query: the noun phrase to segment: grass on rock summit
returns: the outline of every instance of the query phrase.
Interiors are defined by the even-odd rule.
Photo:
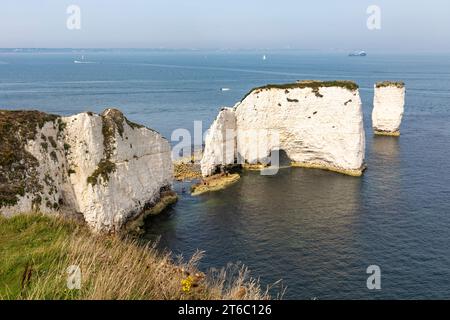
[[[404,88],[405,84],[404,82],[388,81],[383,81],[381,82],[377,82],[376,84],[376,88],[391,87]]]
[[[359,86],[355,82],[344,80],[329,81],[309,80],[301,80],[293,83],[281,84],[270,84],[258,87],[252,89],[242,98],[241,102],[247,97],[254,92],[259,92],[264,90],[277,89],[282,89],[287,90],[300,88],[301,89],[307,88],[311,88],[314,93],[316,93],[316,96],[321,97],[319,93],[320,88],[329,87],[340,87],[352,91],[358,90]]]

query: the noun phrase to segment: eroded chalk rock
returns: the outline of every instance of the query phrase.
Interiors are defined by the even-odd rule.
[[[392,82],[386,81],[375,84],[374,105],[372,116],[372,122],[374,133],[379,135],[400,136],[400,127],[404,111],[405,99],[405,87],[403,82]]]
[[[107,109],[100,115],[88,112],[66,117],[51,115],[36,111],[0,111],[1,144],[0,149],[0,212],[6,216],[31,211],[50,212],[81,213],[89,226],[96,230],[111,232],[118,231],[128,222],[137,218],[160,202],[162,197],[175,197],[171,192],[172,166],[169,143],[159,133],[129,121],[117,109]]]
[[[233,164],[235,162],[236,152],[236,116],[233,108],[222,108],[205,138],[205,149],[201,161],[201,170],[203,176],[209,176],[213,174],[218,173],[217,170],[229,164]]]
[[[352,82],[342,81],[321,82],[317,81],[303,81],[295,83],[282,85],[269,85],[254,89],[231,109],[223,109],[212,125],[205,140],[205,150],[201,163],[203,177],[219,172],[224,166],[237,164],[254,168],[268,166],[271,154],[275,149],[284,151],[294,166],[318,168],[340,172],[349,175],[360,176],[364,170],[365,138],[361,102],[357,85]],[[235,136],[223,134],[228,130],[235,129]]]

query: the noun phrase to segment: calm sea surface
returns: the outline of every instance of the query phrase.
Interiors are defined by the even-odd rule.
[[[120,51],[44,52],[0,52],[0,109],[36,109],[64,115],[90,110],[100,112],[106,107],[119,107],[130,119],[156,129],[169,138],[175,128],[193,129],[193,120],[201,120],[207,129],[221,106],[231,106],[253,87],[269,83],[281,83],[304,79],[349,79],[359,83],[363,103],[367,141],[366,158],[368,169],[361,179],[318,170],[284,169],[276,176],[261,176],[257,173],[245,173],[239,182],[226,190],[194,198],[182,193],[179,202],[165,214],[147,221],[146,239],[161,237],[160,246],[187,257],[198,249],[206,251],[201,268],[222,267],[229,262],[245,264],[265,285],[281,279],[287,288],[285,298],[319,299],[344,298],[450,298],[450,55],[373,55],[363,58],[350,58],[343,54],[287,52],[206,52]],[[387,79],[406,81],[407,90],[406,110],[400,138],[373,137],[370,126],[374,82]],[[382,270],[382,289],[376,292],[366,289],[366,267],[377,264]],[[188,185],[175,184],[177,191]],[[83,56],[86,63],[75,64]],[[224,86],[231,91],[220,91]]]

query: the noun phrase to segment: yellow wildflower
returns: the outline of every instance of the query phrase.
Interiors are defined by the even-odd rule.
[[[182,291],[186,293],[189,293],[192,285],[193,283],[193,278],[190,276],[186,277],[188,278],[182,280],[181,283],[182,287]]]

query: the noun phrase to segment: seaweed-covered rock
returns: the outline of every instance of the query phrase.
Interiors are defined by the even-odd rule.
[[[36,210],[46,212],[81,213],[88,224],[95,230],[112,232],[117,231],[129,221],[133,220],[157,204],[170,187],[172,179],[172,166],[169,143],[159,133],[128,121],[118,109],[107,109],[100,115],[89,112],[67,117],[62,117],[35,111],[0,111],[0,212],[5,215],[9,215]]]

